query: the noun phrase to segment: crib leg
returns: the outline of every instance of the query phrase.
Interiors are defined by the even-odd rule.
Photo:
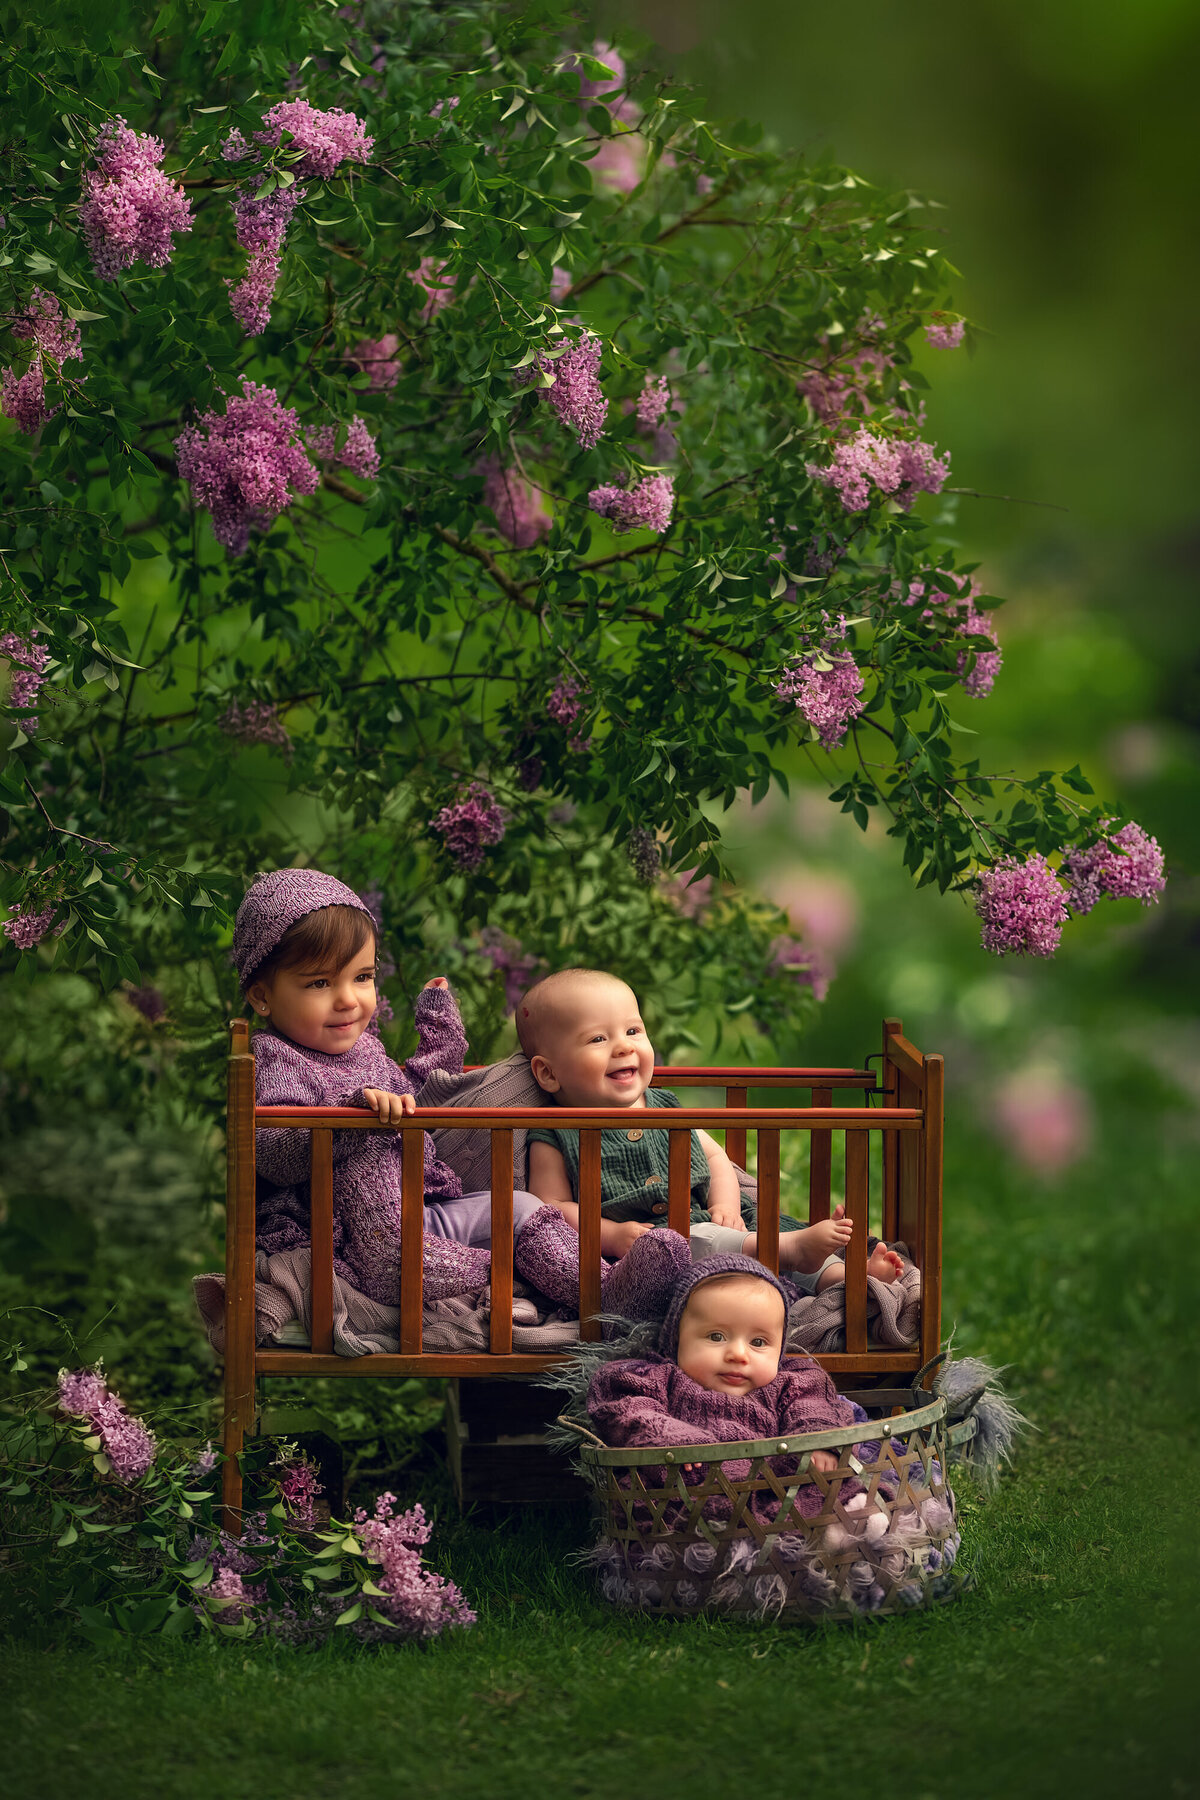
[[[254,1417],[255,1389],[253,1366],[251,1362],[248,1391],[238,1379],[237,1359],[229,1354],[227,1347],[224,1381],[223,1446],[225,1457],[222,1472],[222,1524],[225,1531],[234,1536],[241,1535],[243,1516],[243,1478],[239,1459],[244,1445],[247,1423]]]

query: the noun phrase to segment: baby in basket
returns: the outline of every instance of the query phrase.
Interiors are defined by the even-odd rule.
[[[670,1297],[655,1353],[605,1363],[592,1375],[586,1405],[595,1430],[609,1446],[665,1446],[766,1439],[853,1425],[866,1415],[836,1392],[828,1376],[808,1357],[783,1356],[790,1298],[783,1283],[757,1262],[741,1256],[715,1256],[693,1264],[687,1245],[669,1231],[631,1250],[627,1268],[644,1262],[643,1289]],[[826,1474],[837,1467],[837,1456],[826,1449],[811,1452],[811,1467]],[[703,1465],[683,1464],[690,1473]]]
[[[518,1038],[537,1082],[558,1104],[572,1108],[615,1107],[630,1109],[631,1129],[606,1129],[602,1134],[601,1194],[602,1198],[601,1251],[607,1258],[621,1258],[646,1231],[666,1225],[669,1145],[666,1131],[640,1129],[635,1116],[647,1108],[679,1106],[676,1095],[650,1086],[656,1059],[634,995],[625,983],[599,970],[569,969],[539,980],[525,995],[517,1007]],[[758,1235],[743,1224],[737,1171],[722,1148],[704,1131],[691,1132],[692,1254],[701,1258],[719,1254],[756,1255]],[[839,1205],[832,1218],[802,1228],[787,1220],[779,1240],[780,1267],[801,1291],[812,1295],[845,1278],[845,1268],[837,1253],[851,1240],[852,1224]],[[529,1132],[529,1190],[578,1228],[579,1134],[574,1130],[537,1127]],[[899,1256],[882,1244],[869,1245],[868,1274],[890,1284],[904,1270]]]

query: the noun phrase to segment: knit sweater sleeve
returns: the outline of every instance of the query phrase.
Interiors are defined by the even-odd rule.
[[[855,1410],[851,1403],[838,1394],[829,1377],[814,1361],[798,1358],[787,1358],[779,1374],[778,1416],[780,1432],[815,1432],[855,1423]]]
[[[254,1038],[256,1102],[260,1105],[328,1106],[345,1102],[345,1097],[333,1092],[327,1073],[295,1046],[278,1037],[260,1032]],[[256,1172],[268,1181],[282,1187],[293,1187],[308,1182],[310,1170],[310,1133],[290,1128],[259,1128],[255,1134]]]
[[[638,1359],[613,1361],[598,1369],[588,1389],[587,1408],[597,1433],[612,1447],[639,1445],[688,1445],[720,1441],[701,1425],[675,1418],[669,1410],[669,1379],[673,1364]]]
[[[403,1067],[413,1093],[418,1092],[435,1068],[458,1074],[463,1068],[467,1040],[456,1000],[449,989],[426,988],[422,990],[416,1002],[415,1019],[418,1036],[418,1048]]]

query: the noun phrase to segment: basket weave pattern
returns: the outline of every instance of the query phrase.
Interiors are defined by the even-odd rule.
[[[760,1617],[836,1617],[912,1610],[953,1599],[965,1584],[955,1565],[960,1541],[953,1493],[946,1480],[945,1402],[931,1399],[929,1404],[883,1422],[771,1440],[665,1449],[608,1449],[593,1443],[580,1449],[580,1464],[593,1492],[600,1536],[588,1559],[597,1569],[602,1595],[618,1608],[668,1616],[692,1616],[705,1611]],[[825,1473],[811,1466],[812,1451],[827,1448],[839,1457],[836,1470]],[[702,1465],[685,1474],[682,1464]]]

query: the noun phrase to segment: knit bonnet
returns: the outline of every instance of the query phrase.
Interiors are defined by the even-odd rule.
[[[741,1255],[720,1255],[704,1258],[688,1267],[675,1284],[668,1309],[658,1337],[658,1350],[673,1361],[677,1358],[680,1326],[683,1311],[693,1292],[701,1284],[720,1277],[733,1275],[750,1276],[763,1280],[779,1293],[784,1303],[785,1325],[793,1298],[781,1281],[758,1261]]]
[[[256,876],[236,914],[233,943],[233,960],[244,991],[257,969],[272,952],[290,928],[313,911],[337,905],[350,907],[364,914],[376,931],[376,922],[366,904],[352,889],[333,877],[313,869],[287,868]]]

